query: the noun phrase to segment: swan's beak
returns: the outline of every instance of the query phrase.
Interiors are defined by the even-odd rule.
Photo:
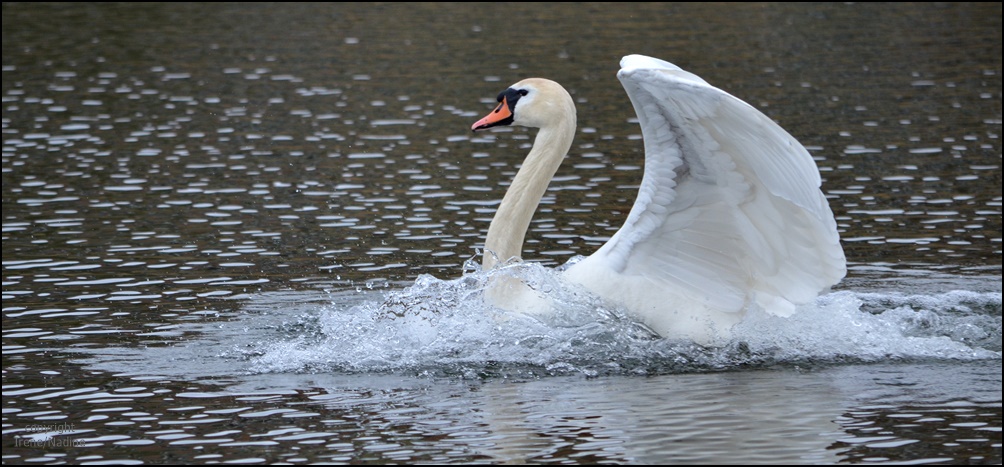
[[[508,105],[506,97],[503,97],[502,100],[496,108],[490,113],[476,122],[471,127],[472,131],[489,128],[495,126],[510,124],[513,116]]]

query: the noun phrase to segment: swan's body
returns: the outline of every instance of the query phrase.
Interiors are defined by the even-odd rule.
[[[638,197],[623,227],[598,251],[566,270],[564,277],[630,313],[664,337],[687,338],[706,344],[728,336],[730,329],[752,305],[771,313],[786,316],[799,304],[810,301],[844,277],[846,266],[833,215],[822,192],[819,172],[806,149],[778,125],[751,106],[668,62],[639,55],[623,57],[618,75],[637,112],[644,138],[645,170]],[[535,78],[520,81],[499,95],[499,108],[472,126],[476,130],[508,123],[541,128],[532,148],[503,199],[490,226],[485,245],[484,268],[520,255],[524,237],[535,209],[573,140],[576,119],[574,105],[566,90],[553,81]],[[493,293],[495,302],[507,293]]]

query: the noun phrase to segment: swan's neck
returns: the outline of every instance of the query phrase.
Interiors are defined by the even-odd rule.
[[[498,260],[504,262],[514,257],[520,257],[525,235],[533,215],[550,182],[571,146],[576,127],[574,106],[570,112],[559,113],[560,117],[547,126],[541,128],[530,151],[503,198],[489,227],[485,243],[485,253],[483,259],[483,268],[488,269],[495,265]]]

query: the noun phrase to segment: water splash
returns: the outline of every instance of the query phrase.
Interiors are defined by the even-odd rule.
[[[1001,359],[1001,292],[958,291],[925,295],[844,291],[823,295],[790,318],[777,317],[752,309],[725,345],[709,348],[689,342],[661,339],[647,328],[572,285],[563,282],[560,271],[532,263],[514,263],[501,270],[481,271],[469,262],[463,277],[445,281],[425,274],[405,289],[388,291],[380,300],[353,300],[350,292],[333,294],[332,303],[321,308],[315,322],[303,325],[310,332],[287,333],[255,346],[249,369],[253,372],[401,372],[430,375],[444,375],[521,377],[560,374],[658,374],[774,366],[940,359]],[[482,300],[486,282],[500,275],[514,275],[553,300],[556,311],[544,316],[501,311]]]

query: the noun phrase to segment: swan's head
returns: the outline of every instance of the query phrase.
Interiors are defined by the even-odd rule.
[[[575,108],[571,97],[561,85],[553,81],[540,78],[528,78],[513,85],[498,95],[498,106],[490,113],[472,125],[472,131],[507,125],[516,125],[540,128],[568,120],[575,121]]]

